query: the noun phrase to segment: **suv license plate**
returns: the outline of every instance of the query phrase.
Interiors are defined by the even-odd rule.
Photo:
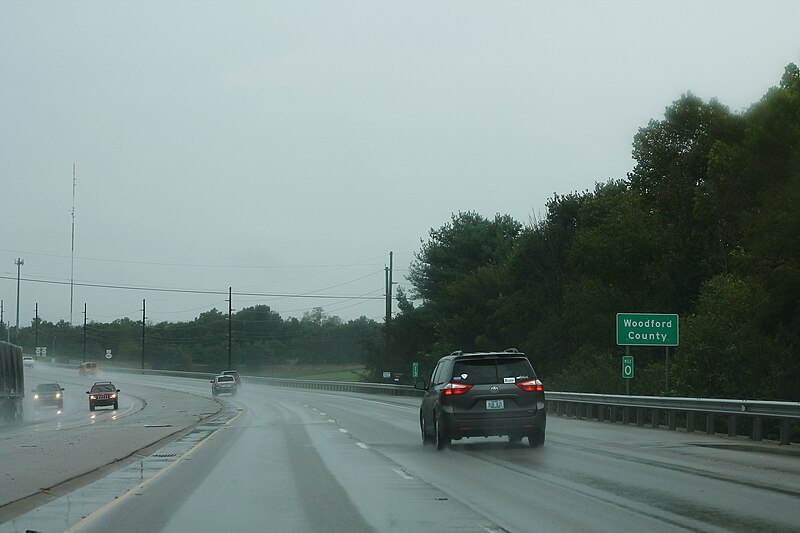
[[[504,409],[504,400],[500,399],[501,400],[486,400],[486,409],[489,410],[493,410]]]

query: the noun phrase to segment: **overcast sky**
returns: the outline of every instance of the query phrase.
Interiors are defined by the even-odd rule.
[[[287,319],[321,305],[332,316],[383,320],[384,268],[394,250],[394,280],[408,288],[404,277],[421,240],[459,211],[475,211],[489,218],[500,212],[527,224],[553,194],[593,188],[595,183],[626,176],[633,166],[631,144],[634,134],[687,90],[742,112],[779,81],[787,62],[800,62],[800,1],[411,1],[228,1],[44,2],[0,0],[0,291],[6,322],[16,322],[17,257],[21,259],[20,325],[30,325],[36,303],[43,320],[70,320],[70,278],[74,276],[72,322],[82,325],[85,302],[88,320],[106,322],[127,316],[139,320],[144,298],[149,322],[189,320],[212,308],[227,312],[227,289],[232,286],[234,310],[265,303]],[[71,266],[73,163],[76,167],[74,275]],[[299,297],[312,294],[340,297],[323,299]]]

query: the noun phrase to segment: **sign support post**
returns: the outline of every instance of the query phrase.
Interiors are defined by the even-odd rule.
[[[630,385],[631,379],[625,379],[626,389],[626,395],[630,395]],[[626,347],[626,356],[630,356],[630,347],[628,344]],[[623,377],[625,377],[624,374],[624,364],[623,367]]]

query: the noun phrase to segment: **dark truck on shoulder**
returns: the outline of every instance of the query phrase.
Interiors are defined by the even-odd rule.
[[[17,421],[23,419],[24,381],[24,372],[21,347],[4,341],[0,341],[0,419],[7,421]]]

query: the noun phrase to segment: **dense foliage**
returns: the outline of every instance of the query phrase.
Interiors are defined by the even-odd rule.
[[[546,215],[523,228],[505,215],[489,220],[473,212],[459,213],[440,229],[433,229],[417,255],[409,276],[421,305],[414,307],[405,293],[397,294],[401,312],[392,323],[387,351],[369,362],[375,371],[390,364],[409,370],[412,360],[420,361],[425,373],[438,357],[453,350],[501,349],[513,346],[527,352],[551,389],[591,392],[623,392],[619,356],[625,351],[615,344],[615,315],[619,312],[678,313],[681,318],[681,340],[671,359],[669,390],[665,390],[665,348],[633,348],[637,363],[634,393],[797,400],[800,393],[800,70],[789,64],[780,83],[743,114],[733,113],[717,101],[706,102],[688,93],[667,108],[664,118],[642,127],[632,142],[636,166],[626,178],[598,184],[594,190],[554,196],[547,204]]]

